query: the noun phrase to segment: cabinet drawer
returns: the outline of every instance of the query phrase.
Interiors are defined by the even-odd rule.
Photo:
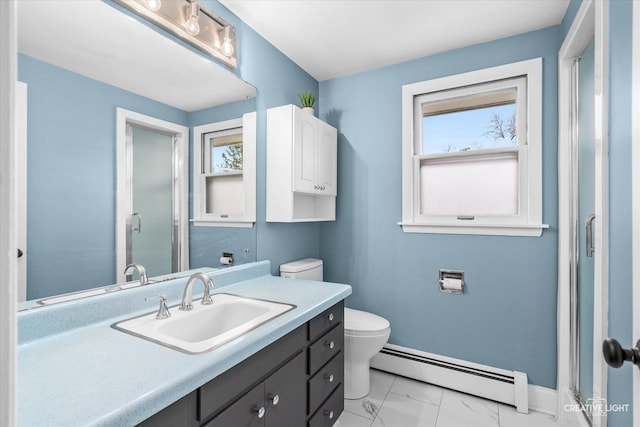
[[[320,368],[343,349],[344,339],[344,330],[341,323],[340,324],[320,338],[309,347],[309,374],[312,375]]]
[[[344,371],[344,352],[341,352],[337,355],[327,364],[323,367],[308,381],[309,403],[309,412],[313,414],[318,407],[338,385],[343,383]]]
[[[309,333],[308,338],[310,342],[314,341],[319,336],[339,323],[343,323],[344,315],[344,302],[342,301],[326,310],[314,318],[309,323]]]
[[[308,424],[309,427],[329,427],[334,425],[344,408],[344,393],[343,386],[341,383],[339,386],[311,418]]]

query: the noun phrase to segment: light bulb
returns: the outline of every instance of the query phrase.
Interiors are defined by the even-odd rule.
[[[230,38],[228,37],[224,37],[224,40],[222,46],[222,52],[225,56],[229,57],[232,56],[234,52],[234,48]]]
[[[192,15],[187,21],[185,24],[185,30],[190,34],[194,36],[198,35],[200,31],[200,28],[198,22],[198,17]]]
[[[196,0],[192,0],[191,4],[189,7],[188,19],[184,25],[186,30],[189,34],[194,36],[198,35],[200,31],[200,27],[198,23],[199,8]]]
[[[224,30],[224,36],[223,43],[221,48],[224,55],[228,57],[232,56],[234,52],[234,48],[230,37],[230,27],[231,26],[227,25]]]
[[[161,0],[145,0],[144,2],[146,7],[150,10],[156,12],[159,10],[160,10],[161,6],[162,5]]]

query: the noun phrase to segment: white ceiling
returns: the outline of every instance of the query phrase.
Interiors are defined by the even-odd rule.
[[[99,0],[32,0],[18,2],[18,48],[20,52],[52,64],[188,112],[204,109],[255,96],[256,89],[211,60],[193,52]]]
[[[560,24],[570,0],[220,0],[225,6],[286,55],[319,81],[380,67],[458,48]]]

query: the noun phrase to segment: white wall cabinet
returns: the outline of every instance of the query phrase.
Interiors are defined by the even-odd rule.
[[[323,121],[293,105],[280,106],[267,110],[267,209],[266,218],[268,222],[296,222],[329,221],[335,220],[335,206],[337,191],[337,130]]]

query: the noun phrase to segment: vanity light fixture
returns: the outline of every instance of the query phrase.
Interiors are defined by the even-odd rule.
[[[236,67],[237,63],[236,34],[235,27],[229,24],[203,6],[199,0],[173,0],[169,1],[155,0],[110,0],[115,3],[121,5],[150,22],[157,25],[210,56],[232,67]]]

